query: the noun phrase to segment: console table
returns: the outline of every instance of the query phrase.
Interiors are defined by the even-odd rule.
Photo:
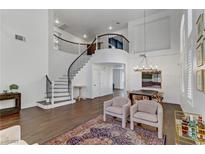
[[[82,90],[81,92],[82,88],[86,87],[83,85],[75,85],[74,88],[77,88],[79,91],[79,96],[77,98],[78,101],[80,101],[82,97]]]
[[[131,104],[134,104],[134,101],[132,96],[135,95],[141,96],[145,96],[149,98],[149,100],[152,100],[153,96],[155,96],[158,92],[159,91],[149,90],[133,90],[135,91],[130,91],[129,93],[129,97],[131,100]]]
[[[2,109],[0,111],[0,116],[8,115],[10,114],[19,113],[21,109],[21,93],[0,93],[0,101],[6,100],[15,99],[15,107],[13,107]]]

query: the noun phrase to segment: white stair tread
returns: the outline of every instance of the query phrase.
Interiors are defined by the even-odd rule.
[[[65,96],[65,95],[69,96],[69,95],[68,91],[67,93],[54,93],[54,97],[57,96]]]

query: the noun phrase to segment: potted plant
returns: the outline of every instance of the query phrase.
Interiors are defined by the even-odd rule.
[[[15,84],[11,84],[9,87],[10,91],[13,92],[18,92],[19,86]]]

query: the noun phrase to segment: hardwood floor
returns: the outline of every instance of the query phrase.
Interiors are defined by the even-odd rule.
[[[30,144],[36,143],[40,144],[50,139],[76,127],[81,124],[103,113],[103,102],[110,99],[114,96],[120,95],[124,95],[124,92],[120,91],[116,91],[113,95],[106,96],[98,98],[91,100],[89,99],[78,102],[74,104],[64,106],[48,110],[44,110],[40,108],[36,107],[21,110],[20,114],[17,114],[4,117],[0,117],[0,129],[6,128],[17,124],[21,125],[22,131],[22,138]],[[175,144],[175,136],[174,113],[175,110],[181,110],[180,105],[164,103],[163,105],[164,111],[164,132],[167,136],[167,144]]]

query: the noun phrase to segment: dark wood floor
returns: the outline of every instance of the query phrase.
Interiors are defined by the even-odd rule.
[[[48,140],[65,132],[72,129],[85,122],[103,113],[103,102],[110,99],[114,96],[119,95],[123,95],[122,91],[117,91],[112,95],[106,96],[98,98],[91,100],[86,100],[78,102],[74,104],[60,107],[54,109],[46,110],[36,107],[29,108],[21,110],[21,113],[5,117],[0,117],[0,129],[6,128],[17,124],[21,125],[22,131],[22,138],[30,144],[35,143],[43,143]],[[175,144],[175,136],[174,113],[175,110],[181,110],[180,105],[164,103],[163,105],[164,111],[164,132],[167,136],[167,144]]]

